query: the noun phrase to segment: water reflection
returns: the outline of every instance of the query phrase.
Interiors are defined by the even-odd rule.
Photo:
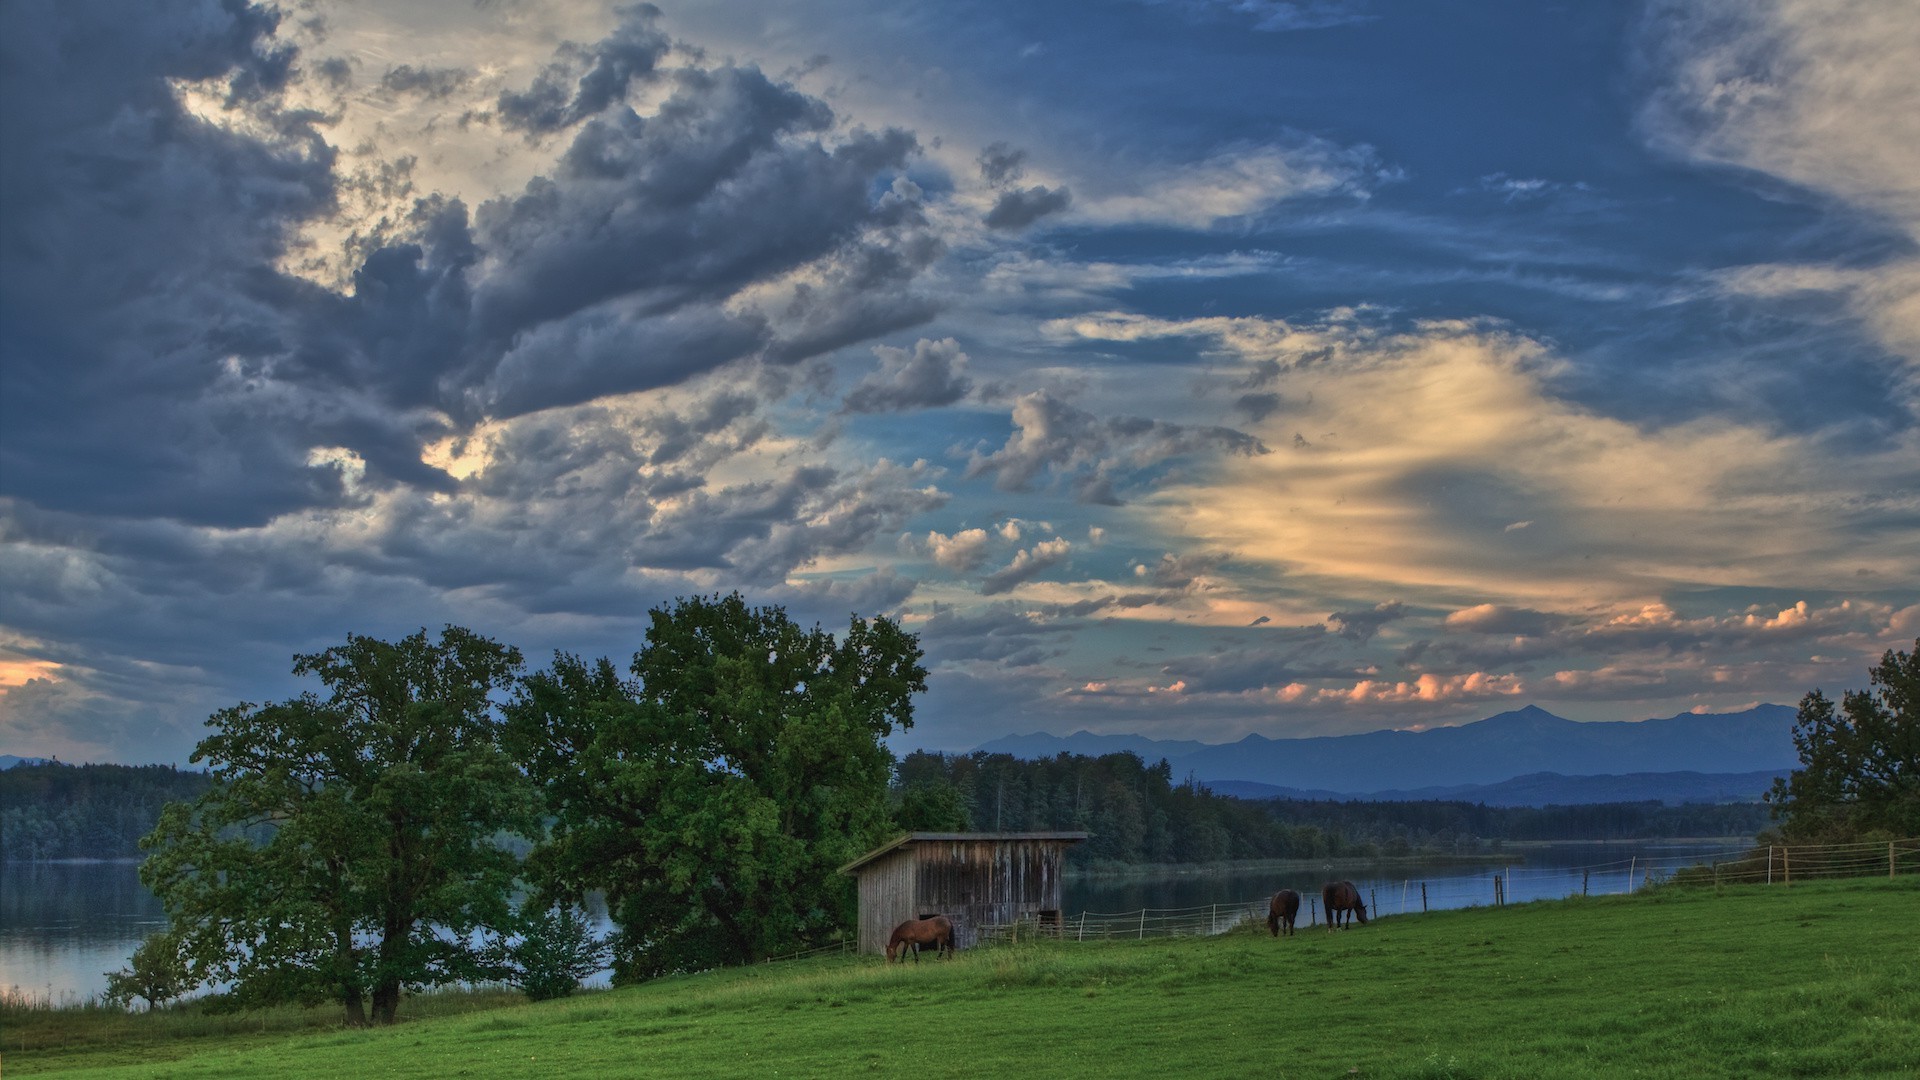
[[[1264,918],[1264,900],[1283,887],[1294,889],[1304,897],[1300,921],[1306,926],[1323,885],[1331,880],[1354,880],[1375,916],[1494,904],[1496,875],[1507,904],[1570,896],[1622,893],[1644,886],[1650,872],[1656,876],[1718,856],[1730,859],[1745,848],[1735,841],[1547,845],[1519,847],[1483,862],[1327,862],[1317,866],[1297,864],[1259,869],[1232,866],[1213,871],[1146,876],[1093,876],[1069,874],[1063,882],[1063,908],[1070,915],[1081,911],[1108,913],[1259,904]]]
[[[107,971],[121,969],[140,942],[167,924],[162,906],[138,881],[138,864],[133,862],[97,863],[8,863],[0,874],[0,987],[60,1002],[82,999],[105,992]]]

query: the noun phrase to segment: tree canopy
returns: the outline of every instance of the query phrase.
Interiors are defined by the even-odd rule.
[[[616,983],[721,964],[742,963],[828,941],[852,923],[852,884],[835,870],[890,832],[886,791],[894,758],[880,740],[912,722],[914,694],[926,688],[917,639],[887,619],[853,619],[844,637],[798,626],[778,607],[752,608],[737,595],[683,599],[655,612],[626,679],[604,658],[592,663],[560,653],[549,670],[528,676],[506,710],[509,745],[544,792],[553,818],[551,837],[530,856],[536,879],[556,898],[604,888],[617,931],[613,956]]]
[[[1830,841],[1920,836],[1920,639],[1912,653],[1889,650],[1869,672],[1870,689],[1844,691],[1838,707],[1817,688],[1800,705],[1792,737],[1802,766],[1785,779],[1776,781],[1767,798],[1788,839]]]
[[[234,1004],[339,1001],[350,1023],[392,1022],[402,991],[490,974],[476,931],[506,926],[519,857],[501,842],[512,833],[533,840],[540,827],[538,800],[499,743],[499,720],[491,695],[511,686],[522,661],[517,650],[451,625],[433,642],[424,630],[395,643],[353,635],[341,646],[294,658],[293,673],[317,677],[328,690],[266,705],[241,704],[215,714],[192,759],[209,763],[216,782],[195,803],[170,805],[143,845],[151,851],[140,875],[168,909],[173,939],[195,982],[229,982]]]

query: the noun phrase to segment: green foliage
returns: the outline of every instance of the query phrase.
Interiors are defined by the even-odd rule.
[[[1920,639],[1912,653],[1888,651],[1869,673],[1871,691],[1844,691],[1838,712],[1818,688],[1801,701],[1792,737],[1802,765],[1784,780],[1777,780],[1767,798],[1787,840],[1827,842],[1920,835]]]
[[[917,640],[887,619],[853,620],[843,639],[797,626],[779,607],[751,609],[737,596],[686,599],[651,613],[651,624],[626,681],[606,658],[590,664],[562,653],[549,670],[528,677],[507,710],[509,739],[529,775],[544,788],[553,820],[552,837],[530,857],[548,894],[576,898],[589,889],[604,888],[615,924],[614,970],[617,983],[725,964],[739,964],[824,943],[843,933],[853,916],[852,882],[835,871],[891,830],[885,790],[893,758],[880,739],[912,721],[912,695],[925,687]]]
[[[502,749],[490,694],[509,687],[521,660],[517,651],[458,627],[447,627],[435,643],[423,631],[396,643],[352,635],[345,645],[295,658],[294,673],[319,677],[329,692],[262,706],[242,704],[213,715],[215,733],[197,746],[193,760],[210,762],[218,782],[192,805],[170,805],[145,845],[151,853],[140,875],[166,907],[194,981],[232,983],[226,1002],[245,1007],[284,1002],[340,1001],[350,1023],[391,1022],[403,991],[488,975],[472,934],[507,924],[518,859],[501,841],[506,834],[537,835],[538,800]]]
[[[969,831],[971,827],[964,801],[958,789],[948,782],[941,780],[931,783],[922,783],[909,787],[894,788],[892,800],[892,819],[899,830],[909,832],[923,831],[942,832]]]
[[[178,936],[171,932],[162,932],[148,937],[132,954],[128,967],[108,974],[107,1000],[128,1005],[135,997],[144,1000],[151,1009],[187,992],[195,985]]]
[[[50,762],[0,770],[0,861],[27,861],[85,858],[122,858],[139,856],[139,840],[153,828],[167,802],[196,799],[212,782],[206,773],[164,766],[72,765]]]
[[[513,937],[502,939],[493,946],[494,966],[502,980],[522,991],[530,1000],[539,1001],[568,996],[578,989],[581,980],[607,967],[608,944],[593,932],[592,924],[584,912],[574,906],[529,904],[520,911],[512,927]]]

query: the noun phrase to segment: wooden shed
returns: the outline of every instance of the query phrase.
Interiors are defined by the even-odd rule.
[[[898,837],[840,868],[858,879],[859,950],[864,953],[883,953],[894,926],[908,919],[945,915],[953,922],[957,948],[973,945],[979,928],[1031,919],[1058,928],[1061,915],[1061,868],[1067,846],[1087,839],[1087,832],[1034,832],[986,833],[914,832]]]

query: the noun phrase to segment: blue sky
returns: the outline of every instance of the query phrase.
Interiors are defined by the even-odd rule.
[[[1462,4],[1252,0],[901,4],[296,3],[270,10],[183,0],[147,5],[17,2],[1,16],[0,751],[78,760],[184,760],[213,709],[294,694],[291,654],[453,621],[547,656],[632,654],[652,605],[730,589],[826,626],[886,613],[920,634],[933,675],[905,747],[964,749],[1006,732],[1091,730],[1217,741],[1461,723],[1528,702],[1594,721],[1725,710],[1858,685],[1879,653],[1920,639],[1920,18],[1888,3]]]

